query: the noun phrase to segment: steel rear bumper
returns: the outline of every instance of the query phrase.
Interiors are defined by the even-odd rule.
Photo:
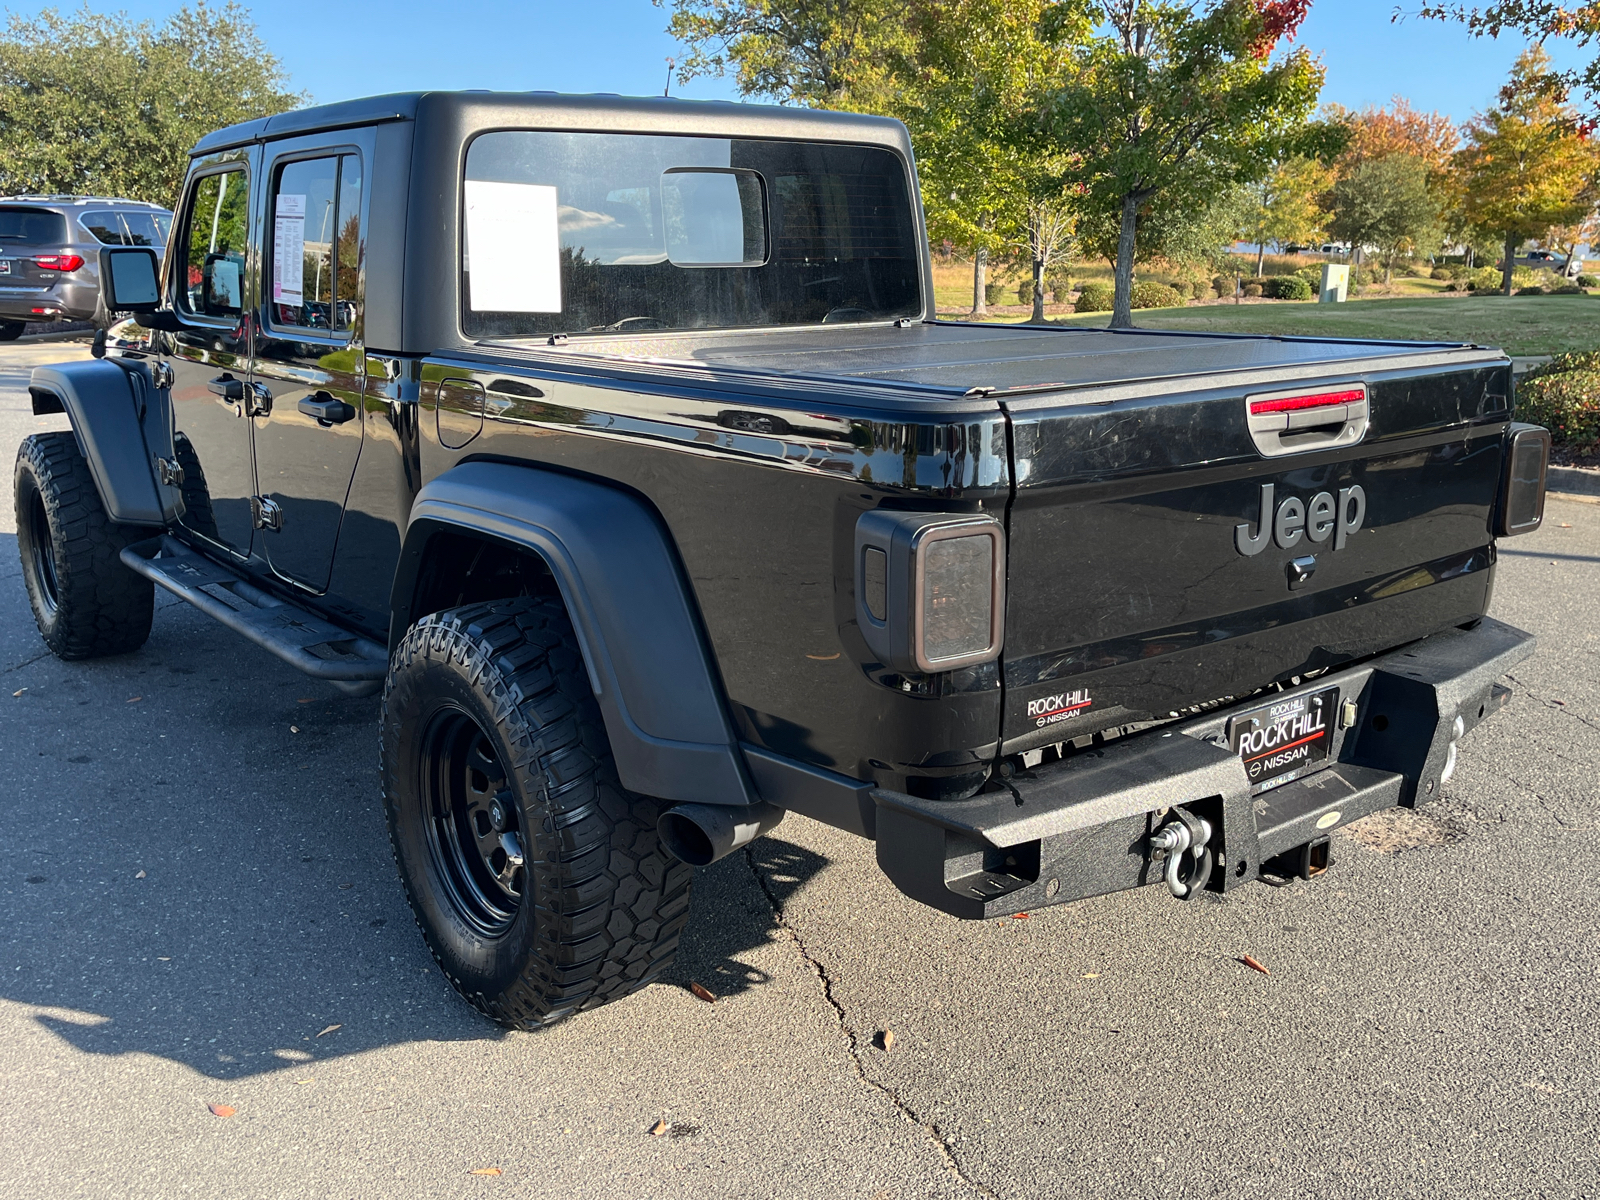
[[[1181,805],[1212,823],[1218,862],[1208,887],[1222,892],[1259,877],[1262,862],[1382,808],[1413,804],[1436,793],[1460,737],[1510,698],[1497,679],[1534,652],[1534,636],[1487,617],[1472,630],[1449,630],[1351,669],[1319,677],[1286,695],[1340,688],[1340,700],[1357,702],[1356,720],[1336,732],[1327,768],[1254,796],[1240,761],[1224,738],[1230,716],[1260,704],[1262,699],[1133,737],[1012,777],[1005,789],[954,802],[925,800],[885,789],[875,790],[877,859],[882,869],[905,895],[962,918],[999,916],[1158,882],[1163,872],[1148,843],[1167,809]]]

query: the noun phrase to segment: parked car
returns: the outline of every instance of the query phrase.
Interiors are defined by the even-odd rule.
[[[959,918],[992,918],[1150,884],[1183,899],[1329,868],[1329,833],[1377,810],[1437,800],[1472,730],[1510,697],[1500,677],[1534,650],[1531,636],[1488,617],[1499,538],[1539,527],[1549,434],[1513,421],[1510,359],[1484,346],[979,324],[939,320],[909,138],[899,122],[853,114],[659,99],[430,92],[306,109],[217,131],[195,146],[163,274],[148,249],[106,247],[103,304],[154,331],[147,347],[32,373],[35,412],[68,412],[73,431],[34,434],[21,445],[15,480],[22,573],[44,643],[66,660],[132,652],[148,637],[158,585],[311,676],[358,695],[383,691],[377,757],[398,875],[430,951],[464,999],[505,1024],[533,1027],[622,996],[661,976],[678,948],[695,868],[742,850],[791,811],[876,842],[876,862],[905,896]]]
[[[0,197],[0,341],[15,340],[29,322],[94,319],[98,294],[98,250],[104,246],[144,246],[162,252],[168,239],[172,214],[158,205],[132,200],[81,196],[39,195]]]
[[[1564,265],[1566,260],[1561,256],[1551,251],[1542,249],[1531,250],[1522,260],[1531,267],[1548,267],[1555,269]]]

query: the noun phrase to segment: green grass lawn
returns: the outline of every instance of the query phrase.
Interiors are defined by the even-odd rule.
[[[1467,342],[1499,347],[1514,355],[1539,355],[1600,349],[1600,302],[1585,296],[1354,300],[1343,304],[1279,303],[1247,305],[1217,305],[1135,311],[1135,325],[1153,329],[1348,338]],[[1058,323],[1103,328],[1108,322],[1108,313],[1058,318]]]

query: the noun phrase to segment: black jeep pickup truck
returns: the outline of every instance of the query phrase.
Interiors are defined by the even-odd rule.
[[[33,373],[34,411],[70,413],[73,431],[27,438],[15,473],[20,545],[32,607],[47,644],[64,659],[127,653],[147,639],[157,583],[306,672],[354,695],[381,692],[381,784],[400,877],[432,953],[466,999],[501,1022],[531,1027],[634,991],[663,971],[685,924],[693,868],[740,849],[792,811],[875,840],[878,863],[905,895],[961,918],[1001,915],[1149,884],[1185,897],[1326,866],[1329,831],[1383,807],[1424,803],[1451,776],[1464,735],[1510,695],[1496,680],[1534,648],[1530,636],[1487,617],[1499,538],[1538,527],[1549,435],[1513,421],[1510,361],[1474,345],[1193,335],[939,321],[907,132],[888,119],[724,104],[543,94],[427,93],[311,108],[218,131],[196,145],[164,264],[138,247],[102,250],[104,303],[150,331],[143,347]]]

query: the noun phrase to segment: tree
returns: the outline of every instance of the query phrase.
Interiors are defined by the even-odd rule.
[[[1559,81],[1550,70],[1548,55],[1535,45],[1519,56],[1498,106],[1468,123],[1468,145],[1455,156],[1464,215],[1473,228],[1498,235],[1504,244],[1502,291],[1510,295],[1516,250],[1526,238],[1545,236],[1552,228],[1580,223],[1595,210],[1600,162],[1594,146],[1576,124]]]
[[[1351,243],[1359,253],[1364,245],[1377,246],[1388,283],[1398,258],[1434,240],[1439,227],[1439,206],[1430,190],[1427,163],[1411,154],[1398,153],[1362,162],[1334,185],[1332,196],[1333,219],[1330,227],[1336,236]]]
[[[700,76],[733,74],[740,95],[770,97],[778,102],[878,112],[888,84],[888,62],[893,49],[906,49],[905,7],[887,0],[653,0],[659,6],[672,8],[667,32],[691,48],[677,69],[680,84]]]
[[[1248,207],[1245,215],[1244,232],[1258,247],[1256,277],[1263,276],[1266,242],[1305,243],[1319,240],[1329,216],[1322,203],[1322,196],[1329,190],[1333,175],[1331,168],[1308,156],[1296,155],[1279,162],[1265,179],[1247,185]]]
[[[1600,39],[1600,1],[1570,4],[1552,0],[1501,0],[1483,7],[1470,7],[1457,3],[1426,3],[1418,14],[1421,18],[1465,23],[1473,36],[1497,38],[1508,29],[1519,33],[1532,43],[1539,44],[1551,36],[1574,40],[1581,47],[1589,47]],[[1563,94],[1579,86],[1587,92],[1593,105],[1600,109],[1600,58],[1595,58],[1584,69],[1550,73],[1550,80],[1562,89]],[[1393,19],[1397,21],[1404,18],[1398,8]],[[1591,119],[1583,123],[1592,128],[1596,122]]]
[[[1342,173],[1353,168],[1362,161],[1403,153],[1422,159],[1432,171],[1448,171],[1451,156],[1460,143],[1460,131],[1450,117],[1437,112],[1424,113],[1417,110],[1403,97],[1395,95],[1387,108],[1368,107],[1357,112],[1332,103],[1324,107],[1324,119],[1339,123],[1348,131],[1346,148],[1337,161]]]
[[[1316,149],[1307,129],[1324,73],[1303,48],[1273,61],[1271,54],[1278,40],[1292,35],[1305,14],[1309,0],[1212,0],[1204,10],[1167,0],[1109,0],[1093,7],[1094,25],[1103,32],[1074,47],[1072,70],[1050,113],[1057,142],[1081,155],[1080,175],[1093,205],[1114,216],[1118,227],[1112,328],[1131,326],[1131,289],[1141,211],[1160,196],[1163,207],[1200,203],[1228,186],[1259,178],[1266,165],[1285,154]]]
[[[284,111],[302,104],[306,97],[285,91],[286,75],[257,35],[246,10],[233,2],[214,9],[202,2],[181,9],[161,25],[131,22],[124,15],[97,16],[86,8],[69,18],[49,9],[33,20],[13,16],[0,43],[0,190],[6,192],[99,193],[173,205],[187,165],[187,151],[203,134],[233,123]]]
[[[1033,282],[1033,321],[1044,320],[1045,275],[1071,248],[1078,217],[1078,191],[1067,182],[1076,160],[1052,138],[1037,116],[1062,86],[1068,60],[1062,48],[1089,32],[1084,6],[1059,0],[926,0],[909,10],[909,45],[889,51],[888,74],[897,83],[887,109],[906,122],[916,147],[929,228],[937,235],[976,248],[981,267],[990,251],[1026,262]],[[980,278],[975,267],[974,312],[981,306]]]

